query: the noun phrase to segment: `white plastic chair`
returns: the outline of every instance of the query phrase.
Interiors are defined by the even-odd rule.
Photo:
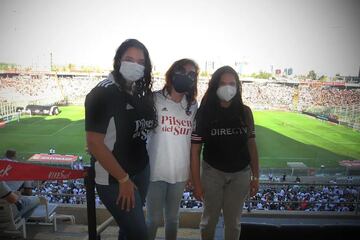
[[[6,200],[0,199],[0,231],[6,233],[19,233],[18,229],[22,227],[22,235],[25,240],[27,236],[26,233],[26,227],[25,220],[23,217],[19,216],[15,216],[15,212],[13,210],[12,204],[9,204]]]
[[[48,203],[47,199],[43,196],[39,196],[40,200],[40,203],[35,209],[32,213],[27,219],[27,224],[32,224],[49,225],[53,225],[54,232],[55,231],[57,231],[57,226],[55,218],[56,214],[56,212],[55,211],[58,205],[56,204]]]

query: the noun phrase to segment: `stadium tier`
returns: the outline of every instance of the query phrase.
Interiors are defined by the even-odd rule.
[[[289,81],[289,82],[269,80],[264,79],[261,81],[251,81],[247,79],[243,81],[242,91],[244,102],[249,105],[257,107],[271,109],[278,108],[297,111],[303,111],[315,106],[323,107],[350,106],[356,106],[360,105],[360,84],[332,83]],[[86,76],[60,74],[56,75],[43,74],[41,75],[14,75],[16,76],[3,75],[0,79],[0,101],[17,102],[27,101],[29,105],[32,102],[43,102],[47,101],[49,105],[58,102],[66,102],[72,104],[77,103],[82,104],[85,96],[104,76],[101,75],[95,76],[90,75]],[[198,85],[198,100],[200,101],[207,87],[208,79],[200,79]],[[160,89],[164,83],[163,77],[155,77],[153,86],[154,90]]]

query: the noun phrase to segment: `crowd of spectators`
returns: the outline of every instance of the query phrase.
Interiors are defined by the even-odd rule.
[[[69,181],[47,181],[42,183],[38,183],[34,190],[33,190],[35,194],[45,196],[49,203],[75,204],[86,204],[86,189],[84,185],[83,181],[79,180]]]
[[[261,187],[259,191],[244,207],[249,210],[286,210],[291,211],[295,210],[302,211],[333,211],[340,212],[355,211],[356,205],[355,203],[359,193],[359,189],[351,186],[344,187],[334,186],[325,186],[319,187],[299,185],[288,185],[283,187],[267,186]]]
[[[183,193],[182,199],[180,205],[181,208],[202,208],[203,204],[201,201],[197,201],[193,195],[193,192],[189,189],[185,189]]]
[[[243,82],[242,87],[242,95],[244,103],[255,108],[270,109],[278,109],[302,111],[314,106],[329,107],[351,105],[360,105],[360,89],[346,89],[335,87],[324,86],[304,84],[274,83],[248,82]],[[200,102],[208,86],[208,82],[206,79],[200,78],[198,82],[198,95],[197,100]],[[153,86],[154,91],[162,88],[164,81],[162,78],[156,77]]]
[[[48,99],[54,101],[61,100],[62,97],[57,84],[54,78],[45,75],[43,76],[34,77],[27,75],[23,76],[20,76],[0,78],[0,100],[3,101],[20,101],[33,101],[41,99]]]
[[[360,105],[360,89],[345,89],[336,87],[306,84],[297,84],[266,82],[244,82],[242,86],[243,98],[244,103],[253,106],[263,106],[263,108],[278,108],[292,110],[304,110],[312,106],[322,106],[326,107],[333,106],[356,105]],[[63,76],[59,77],[46,75],[33,76],[27,75],[21,75],[17,76],[0,78],[0,93],[11,92],[12,95],[21,96],[25,99],[43,99],[45,98],[58,99],[66,98],[70,103],[80,98],[83,100],[85,96],[96,84],[102,80],[102,77],[96,76]],[[207,79],[200,78],[198,84],[198,100],[200,102],[207,88]],[[153,90],[160,90],[164,83],[164,79],[160,77],[154,77]],[[6,97],[6,94],[1,94],[0,96]]]
[[[280,108],[292,110],[294,103],[294,97],[297,92],[297,86],[290,86],[282,84],[278,84],[270,83],[266,84],[258,83],[243,83],[242,88],[243,95],[243,100],[245,104],[256,106],[265,106],[268,108]]]
[[[261,187],[256,195],[244,204],[244,209],[250,210],[258,210],[307,211],[334,211],[338,212],[355,211],[356,205],[355,203],[360,190],[359,187],[349,186],[338,186],[334,185],[330,186],[287,185],[281,185],[271,186],[261,185]],[[44,182],[34,189],[34,194],[43,195],[52,203],[71,204],[86,204],[86,190],[82,181],[76,180],[77,181],[51,182]],[[189,209],[202,208],[203,203],[195,199],[191,190],[185,190],[181,202],[180,207]],[[96,200],[96,206],[103,204],[97,195]]]
[[[86,204],[86,189],[82,180],[70,180],[68,181],[53,181],[39,182],[35,187],[33,191],[35,195],[40,195],[45,196],[49,203],[72,204]],[[196,201],[191,190],[185,190],[182,199],[180,207],[183,208],[202,208],[202,202]],[[103,204],[97,195],[95,200],[97,206]]]
[[[84,98],[87,93],[101,80],[101,77],[60,77],[45,75],[29,76],[31,75],[20,75],[12,77],[4,77],[0,78],[0,93],[5,93],[0,95],[0,100],[6,100],[10,96],[16,96],[20,102],[22,100],[34,101],[43,99],[47,99],[54,102],[63,100],[65,98],[70,101],[79,97]]]
[[[299,104],[300,108],[304,109],[308,108],[312,106],[317,106],[332,107],[337,106],[356,105],[360,105],[360,89],[342,89],[334,87],[313,86],[307,85],[299,85]]]
[[[84,98],[96,84],[100,82],[103,79],[100,77],[66,77],[64,78],[59,78],[59,85],[62,90],[69,101],[79,98]]]

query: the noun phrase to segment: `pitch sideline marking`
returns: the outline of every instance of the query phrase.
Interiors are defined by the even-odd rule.
[[[53,136],[57,134],[61,131],[73,124],[74,123],[70,123],[68,124],[62,128],[58,130],[52,134],[48,135],[50,136]]]

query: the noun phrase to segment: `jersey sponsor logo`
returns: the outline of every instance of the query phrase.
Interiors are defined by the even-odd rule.
[[[148,129],[152,127],[154,123],[153,120],[149,120],[141,119],[135,121],[135,128],[134,132],[133,137],[134,138],[140,137],[142,140],[146,140],[148,131]]]
[[[192,121],[188,119],[180,119],[173,116],[171,116],[163,115],[162,117],[161,115],[161,120],[160,122],[162,126],[161,129],[164,132],[170,132],[174,134],[172,135],[190,135],[192,131]]]
[[[247,134],[247,129],[243,127],[239,127],[237,128],[217,128],[211,129],[211,136],[223,136],[240,135]]]

